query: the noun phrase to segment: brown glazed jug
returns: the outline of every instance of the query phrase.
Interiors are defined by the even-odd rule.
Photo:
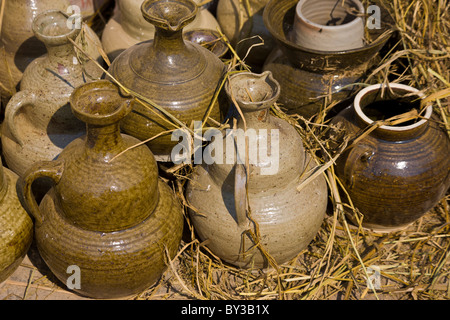
[[[10,100],[5,110],[5,118],[2,128],[2,145],[4,157],[9,168],[20,176],[35,162],[45,160],[53,160],[68,143],[85,132],[85,127],[84,123],[75,118],[70,109],[69,98],[75,87],[92,80],[90,76],[86,75],[85,70],[77,58],[74,46],[69,40],[76,40],[81,30],[76,28],[72,29],[67,27],[68,16],[63,12],[55,10],[48,10],[38,15],[34,20],[32,28],[36,38],[43,42],[48,52],[34,60],[26,67],[21,83],[20,89]],[[97,76],[101,76],[100,71]]]
[[[271,115],[269,110],[280,94],[280,87],[269,72],[258,74],[246,72],[231,75],[226,85],[226,91],[231,100],[235,100],[244,115],[238,119],[236,130],[222,134],[227,138],[236,133],[236,146],[226,138],[221,161],[205,161],[200,165],[196,166],[187,186],[186,197],[189,204],[189,213],[194,227],[200,238],[213,253],[226,262],[242,268],[268,268],[272,266],[266,252],[279,264],[286,262],[294,257],[309,245],[321,226],[327,205],[327,186],[323,176],[319,176],[302,188],[297,189],[309,175],[312,165],[311,159],[304,149],[302,139],[294,127],[284,120]],[[249,172],[245,170],[246,146],[242,142],[246,135],[249,140],[248,146]],[[256,241],[248,230],[257,235],[256,228],[259,229],[262,248],[255,246]],[[218,153],[219,149],[210,144],[206,148],[204,154]],[[218,136],[214,141],[221,141]]]
[[[76,13],[70,9],[71,3],[67,0],[6,0],[4,4],[4,13],[2,17],[2,25],[0,39],[0,72],[1,92],[4,105],[19,88],[23,73],[30,62],[46,53],[46,49],[44,45],[35,35],[32,30],[32,24],[35,17],[41,13],[48,10],[59,10],[69,15]],[[76,39],[77,44],[85,50],[90,56],[101,61],[101,57],[98,47],[101,46],[101,42],[95,32],[85,24],[82,24],[82,31]],[[86,58],[87,69],[94,74],[97,70],[96,66]],[[77,48],[77,53],[82,54]]]
[[[404,228],[420,218],[437,204],[444,196],[450,185],[450,141],[447,134],[432,117],[433,111],[431,104],[422,109],[421,118],[407,122],[376,127],[340,156],[336,162],[336,174],[341,180],[353,204],[362,213],[362,227],[381,232],[389,232]],[[382,85],[371,85],[358,92],[352,105],[343,110],[330,122],[335,128],[332,138],[340,142],[343,136],[349,137],[351,141],[375,124],[375,121],[388,119],[413,110],[420,110],[420,101],[422,96],[417,89],[402,84],[390,83],[388,88]],[[349,200],[345,196],[342,200]]]
[[[158,178],[157,164],[150,150],[144,145],[128,149],[141,141],[120,132],[120,121],[131,111],[134,100],[121,94],[116,86],[107,80],[100,80],[82,85],[75,90],[70,101],[74,114],[86,124],[86,135],[73,141],[62,151],[57,160],[37,163],[26,174],[23,180],[23,191],[26,204],[35,219],[35,230],[37,247],[43,259],[57,278],[66,284],[70,275],[67,270],[69,266],[78,266],[81,276],[79,288],[72,288],[79,294],[95,298],[111,298],[126,297],[143,291],[159,279],[166,267],[166,259],[174,256],[180,243],[183,227],[183,216],[181,207],[170,188]],[[48,177],[55,183],[38,206],[31,191],[32,182],[41,177]]]
[[[141,9],[144,18],[155,26],[155,39],[140,43],[122,52],[111,64],[109,71],[113,77],[126,87],[146,97],[182,122],[188,125],[195,120],[201,121],[205,116],[223,77],[225,72],[225,64],[213,53],[200,45],[183,40],[183,28],[195,18],[197,11],[197,4],[191,0],[147,0],[142,3]],[[165,131],[178,129],[162,113],[152,107],[145,106],[140,103],[136,103],[133,110],[122,122],[121,126],[123,131],[141,140],[145,140],[161,135],[147,143],[158,161],[170,161],[171,150],[176,143],[171,140],[171,133]],[[209,116],[217,121],[221,119],[220,108],[220,99],[214,103]]]
[[[288,114],[297,114],[306,118],[311,118],[319,114],[330,102],[341,102],[354,96],[359,88],[355,83],[364,82],[370,69],[379,61],[379,53],[392,34],[392,19],[383,5],[379,0],[372,1],[380,10],[380,27],[367,28],[363,31],[368,34],[362,47],[356,48],[333,50],[325,50],[318,37],[312,39],[313,44],[317,42],[317,46],[307,47],[299,45],[294,39],[296,33],[294,29],[298,0],[270,0],[265,8],[263,16],[265,25],[276,41],[277,45],[272,51],[264,63],[263,70],[272,72],[274,77],[280,84],[282,89],[279,101],[286,109]],[[332,12],[325,14],[322,3],[332,3],[332,8],[348,1],[318,0],[308,0],[304,2],[308,7],[307,17],[311,19],[317,16],[332,16]],[[344,24],[327,27],[339,29],[330,38],[323,40],[331,43],[336,33],[340,34],[345,31]],[[337,10],[339,14],[332,18],[347,21],[349,8],[345,10]],[[353,30],[357,26],[351,26],[348,37],[355,37]],[[351,16],[349,25],[359,18],[357,14]],[[368,8],[363,7],[363,13]],[[366,41],[370,39],[370,44]]]
[[[19,198],[16,187],[18,177],[15,173],[4,167],[0,164],[0,284],[4,281],[17,269],[24,258],[33,240],[33,223],[31,218],[23,207]]]

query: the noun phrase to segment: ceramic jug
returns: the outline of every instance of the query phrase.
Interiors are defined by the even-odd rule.
[[[16,185],[18,177],[15,173],[4,167],[0,164],[0,283],[6,280],[17,269],[24,258],[33,240],[33,223],[31,218],[23,207],[17,192]]]
[[[183,28],[194,20],[197,12],[197,4],[191,0],[171,0],[165,1],[147,0],[142,3],[142,13],[145,19],[156,26],[155,39],[140,43],[123,52],[114,60],[109,69],[112,76],[124,86],[149,99],[187,125],[196,120],[201,121],[210,109],[210,117],[218,121],[221,119],[221,102],[226,99],[219,99],[209,108],[215,94],[225,73],[225,64],[212,52],[201,46],[183,39]],[[166,119],[164,115],[154,108],[136,103],[133,111],[123,121],[121,125],[124,132],[144,141],[150,138],[155,138],[147,143],[158,161],[170,161],[171,150],[178,143],[171,140],[171,130],[176,130],[177,126]]]
[[[113,17],[107,23],[102,34],[102,44],[111,61],[112,61],[124,50],[140,42],[150,40],[154,38],[155,28],[153,24],[149,24],[143,17],[141,13],[141,6],[144,0],[117,0]],[[215,30],[220,29],[219,25],[212,13],[205,8],[199,7],[198,12],[195,18],[190,24],[186,26],[185,30],[202,29],[206,29]],[[195,0],[198,5],[202,0]]]
[[[167,257],[173,258],[180,244],[183,227],[183,214],[179,203],[171,189],[158,178],[157,164],[150,150],[144,145],[132,148],[141,141],[121,133],[119,123],[124,116],[131,111],[134,100],[122,94],[115,85],[105,79],[82,85],[75,90],[70,101],[74,114],[86,124],[86,135],[73,141],[62,151],[57,160],[36,163],[25,175],[22,186],[26,204],[35,219],[36,242],[40,254],[53,273],[66,285],[69,275],[66,270],[70,266],[77,266],[81,273],[80,288],[73,288],[78,294],[96,298],[112,298],[125,297],[142,292],[158,280],[166,268]],[[38,206],[31,191],[32,182],[41,177],[53,179],[54,185]]]
[[[225,146],[217,148],[210,143],[203,154],[209,154],[223,150],[222,161],[204,161],[202,165],[196,166],[186,188],[186,198],[189,204],[189,214],[194,227],[200,238],[213,253],[226,262],[242,268],[268,268],[272,266],[266,252],[279,264],[286,262],[305,249],[318,232],[324,217],[327,204],[327,186],[323,176],[318,176],[303,188],[298,189],[301,183],[308,177],[313,166],[309,155],[305,152],[302,139],[294,127],[284,120],[270,114],[270,108],[279,96],[280,88],[269,72],[259,74],[243,72],[231,75],[226,85],[226,91],[232,101],[236,101],[243,114],[239,119],[235,131],[223,133],[224,139],[215,136],[214,141],[224,141]],[[255,245],[258,240],[253,239],[248,230],[255,231],[256,224],[260,234],[261,248]],[[235,133],[242,132],[235,145],[230,143],[226,136],[230,137]],[[242,141],[242,137],[248,137],[248,155]],[[245,157],[249,157],[249,172],[246,171]],[[270,153],[271,158],[264,157]]]
[[[85,129],[84,123],[75,118],[70,109],[69,99],[74,88],[81,84],[91,80],[76,57],[76,53],[73,45],[69,39],[75,40],[81,31],[76,28],[70,30],[67,26],[68,17],[63,11],[49,10],[38,15],[34,20],[32,27],[36,37],[45,44],[48,53],[37,58],[28,65],[24,72],[19,91],[11,98],[5,110],[5,118],[2,128],[2,147],[5,160],[9,168],[21,177],[34,162],[46,160],[53,160],[70,141],[84,134]]]
[[[68,0],[14,0],[5,2],[4,13],[2,19],[2,24],[0,40],[0,78],[3,107],[15,92],[19,90],[20,82],[24,71],[30,62],[46,53],[46,49],[43,43],[36,38],[32,30],[32,24],[35,17],[39,14],[47,10],[59,10],[71,16],[75,12],[69,8],[71,4]],[[82,24],[82,31],[76,39],[76,43],[93,58],[102,61],[98,47],[101,47],[101,42],[95,32],[85,24]],[[89,59],[84,57],[79,49],[77,49],[78,54],[86,59],[86,63],[85,67],[87,72],[95,74],[98,68]]]
[[[262,66],[275,44],[274,39],[264,24],[263,19],[263,12],[268,0],[251,0],[247,1],[235,0],[218,0],[216,15],[218,23],[225,34],[235,48],[240,57],[245,59],[246,64],[250,65],[254,69],[261,69]],[[251,52],[247,52],[251,47]]]
[[[288,114],[297,114],[309,119],[317,115],[329,104],[333,101],[339,103],[354,96],[359,88],[355,83],[364,82],[366,76],[371,67],[378,61],[380,51],[392,34],[392,19],[387,11],[379,1],[374,1],[380,10],[380,26],[363,30],[367,35],[363,46],[359,48],[351,46],[344,49],[335,44],[336,50],[332,50],[328,45],[334,43],[332,39],[337,39],[336,32],[342,37],[342,31],[346,35],[344,39],[359,39],[360,35],[355,35],[355,30],[361,30],[354,23],[360,20],[359,14],[349,15],[347,10],[333,10],[329,5],[329,0],[322,0],[318,1],[310,0],[302,1],[306,15],[312,19],[318,19],[316,24],[308,25],[296,32],[296,11],[299,0],[271,0],[266,6],[263,16],[264,22],[268,30],[276,40],[277,44],[264,63],[263,70],[271,71],[274,77],[280,83],[282,90],[279,101],[287,110]],[[334,11],[336,21],[343,23],[335,26],[326,26],[324,8],[325,3],[331,15]],[[296,41],[298,34],[303,35],[304,41],[308,40],[309,46],[299,45]],[[322,31],[309,34],[308,30],[317,30],[319,24]],[[333,1],[335,5],[340,6],[342,2]],[[359,8],[356,12],[360,12],[361,6],[355,6]],[[344,41],[339,41],[341,46]]]
[[[448,135],[433,118],[433,108],[431,104],[421,110],[420,101],[423,96],[417,89],[401,84],[391,83],[387,86],[378,84],[367,87],[358,92],[352,105],[343,110],[332,120],[331,125],[335,127],[332,134],[333,140],[342,141],[343,135],[353,140],[379,120],[385,120],[416,109],[420,114],[419,119],[397,124],[387,124],[377,127],[340,156],[336,162],[336,174],[341,180],[352,202],[362,215],[362,227],[381,232],[388,232],[404,228],[421,217],[436,205],[444,196],[450,185],[450,141]],[[347,196],[342,199],[348,201]]]

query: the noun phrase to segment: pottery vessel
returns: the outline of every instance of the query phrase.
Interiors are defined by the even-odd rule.
[[[221,102],[225,99],[219,99],[208,109],[225,73],[225,65],[216,55],[207,49],[197,44],[183,40],[183,28],[195,19],[197,8],[196,3],[190,0],[170,0],[166,1],[148,0],[142,3],[142,13],[145,19],[156,26],[155,39],[140,43],[126,50],[115,59],[109,69],[110,74],[127,88],[147,98],[183,123],[190,125],[193,120],[201,121],[210,109],[210,117],[218,121],[221,119]],[[170,119],[154,108],[144,106],[140,103],[136,103],[133,112],[124,119],[121,125],[124,132],[144,141],[150,138],[155,138],[147,143],[158,161],[170,161],[171,149],[178,143],[171,140],[171,131],[179,128]]]
[[[239,118],[235,133],[247,129],[245,135],[249,137],[248,155],[249,159],[249,172],[246,171],[245,158],[245,143],[237,138],[236,147],[230,161],[220,161],[196,166],[187,186],[186,197],[189,204],[189,213],[194,227],[200,238],[214,255],[226,262],[244,268],[268,268],[273,267],[265,253],[269,254],[279,265],[293,258],[309,244],[319,230],[324,217],[327,204],[327,186],[323,176],[318,176],[300,190],[297,189],[309,175],[312,168],[311,159],[304,149],[302,139],[295,129],[287,122],[270,114],[269,109],[279,96],[280,88],[269,72],[258,74],[243,72],[231,76],[226,86],[227,94],[235,100],[242,111],[244,118]],[[223,159],[229,159],[230,151],[227,138],[224,138]],[[256,241],[248,230],[256,234],[256,224],[259,231],[262,248],[255,246]],[[204,154],[210,154],[217,151],[212,143],[206,147]],[[264,159],[260,154],[273,154],[273,158]],[[232,137],[228,131],[223,136]]]
[[[30,62],[46,53],[46,49],[43,43],[37,39],[32,30],[32,24],[35,17],[39,14],[49,10],[59,10],[65,13],[72,14],[68,9],[71,4],[68,0],[21,0],[19,1],[6,1],[3,16],[0,40],[0,74],[1,92],[4,106],[14,93],[19,90],[20,82],[24,71]],[[92,29],[85,24],[82,24],[82,31],[75,40],[80,47],[93,58],[102,61],[98,48],[101,47],[101,41]],[[88,73],[94,75],[98,70],[94,63],[84,56],[80,50],[76,49],[78,53],[85,61],[85,68]]]
[[[338,2],[334,0],[300,0],[296,6],[293,29],[293,38],[294,42],[303,47],[315,50],[328,51],[337,51],[355,49],[363,47],[364,43],[364,18],[365,10],[363,4],[357,0],[346,0]]]
[[[224,40],[221,37],[220,33],[211,29],[192,29],[183,33],[183,38],[188,41],[198,44],[206,48],[212,52],[220,58],[224,58],[228,51],[228,47]]]
[[[113,17],[107,23],[102,34],[102,42],[104,49],[112,62],[120,53],[134,45],[144,41],[152,40],[154,38],[155,28],[153,24],[148,23],[141,13],[141,6],[144,0],[117,0]],[[185,30],[198,29],[206,29],[215,30],[220,29],[219,25],[212,13],[205,8],[199,6],[198,12],[194,20],[187,26]],[[198,4],[202,0],[194,0]]]
[[[43,42],[47,50],[47,54],[37,58],[30,63],[25,70],[21,83],[20,89],[10,100],[5,109],[5,118],[2,128],[2,148],[6,163],[10,169],[20,176],[35,162],[54,159],[68,143],[85,133],[85,124],[74,117],[70,109],[69,98],[75,87],[92,80],[85,74],[85,70],[76,57],[76,52],[70,40],[77,39],[81,29],[69,29],[66,24],[68,17],[64,12],[53,10],[48,10],[38,15],[34,20],[32,28],[36,38]]]
[[[236,48],[237,52],[241,58],[245,58],[245,62],[254,69],[261,69],[264,62],[271,51],[275,44],[274,39],[266,27],[263,21],[263,12],[268,0],[251,0],[247,1],[233,0],[219,0],[217,6],[216,14],[217,20],[223,32],[230,41],[231,45]],[[264,45],[260,45],[263,40]],[[251,48],[250,53],[247,52]]]
[[[183,226],[183,216],[181,207],[170,188],[158,178],[157,164],[150,150],[144,145],[129,149],[141,141],[121,133],[119,123],[124,116],[131,111],[134,100],[121,94],[116,86],[105,79],[82,85],[75,90],[71,98],[71,104],[74,114],[86,124],[86,135],[71,142],[61,153],[57,160],[37,163],[26,173],[22,187],[27,206],[35,218],[35,231],[38,250],[51,271],[65,284],[68,279],[67,267],[78,266],[81,273],[81,288],[73,288],[78,294],[96,298],[112,298],[125,297],[142,292],[158,280],[166,268],[166,257],[173,258],[180,244]],[[41,177],[53,179],[54,185],[38,206],[31,192],[32,182]]]
[[[363,82],[369,70],[379,60],[379,52],[392,34],[392,19],[387,11],[379,1],[374,1],[380,9],[380,28],[367,29],[366,32],[371,41],[367,44],[367,36],[365,39],[366,43],[362,47],[343,50],[333,50],[323,51],[320,43],[317,48],[309,48],[298,45],[294,40],[294,22],[298,0],[272,0],[266,5],[263,17],[266,27],[276,40],[278,46],[271,53],[265,62],[263,70],[271,71],[282,87],[279,101],[289,114],[297,114],[307,118],[311,118],[320,113],[322,109],[333,101],[340,102],[353,97],[359,87],[355,83]],[[320,14],[321,6],[315,1],[311,6],[312,11],[317,9]],[[353,31],[348,36],[353,37]]]
[[[33,240],[33,223],[31,218],[23,207],[19,198],[16,188],[18,177],[15,173],[4,167],[0,164],[0,254],[0,284],[4,281],[17,269],[24,258]]]
[[[340,178],[354,205],[362,214],[362,226],[383,233],[403,228],[414,222],[435,206],[444,196],[450,185],[450,141],[448,135],[433,119],[432,105],[428,105],[421,111],[419,119],[400,124],[379,126],[342,154],[336,162],[336,175]],[[388,88],[379,84],[366,87],[357,94],[352,105],[340,112],[330,123],[336,128],[333,134],[333,140],[342,141],[341,135],[349,137],[350,141],[378,120],[384,120],[415,109],[420,111],[420,99],[424,96],[416,89],[405,85],[390,83]]]

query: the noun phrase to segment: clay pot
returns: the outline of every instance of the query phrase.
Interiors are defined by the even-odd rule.
[[[225,65],[215,54],[197,44],[183,40],[183,28],[195,19],[197,8],[196,3],[190,0],[171,0],[165,1],[147,0],[142,3],[142,11],[144,18],[156,26],[155,39],[140,43],[128,49],[115,59],[111,65],[109,71],[122,85],[149,99],[182,122],[189,124],[195,120],[201,121],[206,114],[223,77],[225,72]],[[171,150],[176,143],[171,140],[171,132],[163,133],[178,128],[174,124],[167,120],[166,116],[155,109],[153,110],[137,102],[132,113],[125,118],[121,125],[124,132],[144,141],[157,135],[162,134],[147,143],[158,161],[170,161]],[[221,117],[220,110],[221,98],[212,107],[210,117],[220,122]]]
[[[193,29],[188,31],[184,32],[183,37],[185,40],[193,42],[202,46],[206,48],[215,54],[218,58],[223,58],[228,51],[228,47],[221,37],[219,32],[209,29]]]
[[[294,22],[298,0],[272,0],[266,6],[263,17],[265,25],[276,41],[278,45],[269,56],[264,65],[263,70],[271,71],[281,86],[281,93],[279,101],[283,106],[288,114],[297,114],[307,118],[315,116],[328,104],[332,101],[340,102],[354,96],[358,88],[355,83],[363,82],[368,71],[377,61],[379,52],[391,35],[392,19],[381,3],[375,1],[381,10],[380,29],[375,28],[366,30],[372,41],[359,48],[343,50],[334,50],[322,51],[322,45],[317,42],[318,47],[314,48],[303,47],[294,42]],[[312,12],[316,9],[320,11],[321,6],[315,2],[311,7]],[[348,36],[353,37],[353,31]]]
[[[104,49],[112,62],[120,53],[138,43],[153,39],[155,32],[155,27],[143,18],[141,11],[141,6],[144,0],[117,0],[113,17],[107,23],[102,34],[102,42]],[[200,29],[205,29],[216,30],[220,27],[214,16],[206,8],[200,7],[194,20],[187,26],[185,30]],[[202,0],[195,0],[196,3],[200,3]]]
[[[36,38],[43,42],[47,50],[47,54],[35,59],[27,66],[22,79],[20,89],[10,100],[5,110],[5,118],[2,128],[2,149],[8,167],[21,177],[31,165],[39,161],[53,160],[68,143],[85,132],[85,127],[84,123],[75,118],[70,110],[69,99],[75,87],[91,79],[84,73],[84,69],[77,59],[74,47],[69,39],[77,39],[81,29],[68,29],[67,24],[68,17],[63,11],[49,10],[38,15],[34,20],[32,28]],[[102,75],[99,71],[98,76]]]
[[[218,23],[230,42],[241,58],[245,58],[245,63],[256,69],[261,69],[267,57],[272,50],[276,43],[264,24],[263,19],[263,12],[268,0],[248,0],[249,8],[246,7],[246,1],[234,0],[219,0],[216,13]],[[253,47],[248,55],[247,54],[251,46],[259,44]],[[264,45],[258,45],[263,41]]]
[[[315,50],[328,51],[337,51],[355,49],[360,48],[364,46],[364,18],[365,10],[363,4],[357,0],[348,0],[337,2],[334,0],[300,0],[296,6],[293,29],[293,38],[294,42],[303,47]]]
[[[405,227],[417,220],[436,205],[444,196],[450,185],[450,141],[446,132],[432,118],[432,106],[428,105],[421,113],[421,119],[401,124],[380,126],[371,132],[340,156],[336,164],[336,175],[340,178],[354,205],[363,215],[362,226],[381,232],[394,231]],[[423,95],[416,89],[405,85],[390,83],[389,89],[380,85],[372,85],[360,91],[356,96],[352,105],[342,111],[331,122],[337,128],[333,138],[341,142],[340,135],[348,136],[350,141],[378,120],[387,119],[414,109],[420,110],[420,99]]]
[[[124,116],[131,111],[134,100],[120,94],[116,86],[106,80],[81,85],[74,91],[70,102],[74,114],[86,124],[86,136],[73,141],[63,150],[57,160],[37,163],[25,174],[23,185],[25,202],[36,220],[35,234],[38,250],[50,269],[63,283],[68,283],[68,266],[78,266],[81,272],[81,288],[73,288],[80,294],[96,298],[113,298],[130,296],[146,289],[158,279],[166,268],[166,257],[174,257],[180,243],[183,226],[183,218],[181,207],[169,187],[158,178],[157,164],[150,150],[144,145],[123,151],[141,141],[121,133],[119,123]],[[54,186],[46,195],[38,207],[31,191],[32,182],[41,177],[47,177],[53,180]]]
[[[3,17],[0,40],[0,81],[2,85],[1,93],[3,98],[4,105],[18,89],[24,71],[30,62],[46,53],[46,49],[43,43],[36,38],[32,30],[33,19],[39,14],[49,10],[59,10],[66,13],[70,5],[68,0],[23,0],[19,1],[6,1]],[[76,43],[86,51],[93,58],[102,61],[98,48],[101,47],[101,43],[97,35],[87,25],[83,24],[82,31],[76,39]],[[86,58],[85,66],[86,72],[94,76],[98,69],[90,60]],[[76,48],[77,53],[85,58],[80,51]],[[71,10],[68,14],[72,14]]]
[[[285,121],[270,114],[269,109],[279,96],[280,88],[269,72],[261,74],[243,72],[231,76],[226,86],[227,94],[235,99],[243,113],[244,118],[239,118],[236,131],[224,132],[224,136],[232,137],[233,133],[243,132],[245,120],[249,144],[248,154],[249,158],[249,171],[245,171],[245,162],[238,159],[245,159],[245,144],[237,141],[235,153],[230,156],[230,150],[227,139],[223,139],[223,159],[231,158],[231,162],[224,161],[209,163],[205,160],[202,165],[196,166],[187,186],[186,197],[189,204],[189,213],[194,227],[200,238],[211,251],[224,261],[242,268],[264,268],[272,266],[266,256],[256,245],[248,229],[255,233],[256,223],[259,229],[262,248],[279,264],[283,263],[293,258],[309,244],[319,230],[324,217],[327,204],[327,186],[323,176],[316,177],[299,192],[296,188],[309,176],[308,172],[312,169],[310,159],[304,149],[302,140],[295,128]],[[203,154],[211,154],[215,149],[214,144],[209,144]],[[264,159],[261,154],[268,154],[269,149],[274,158]]]
[[[16,190],[16,184],[18,179],[17,175],[8,169],[3,167],[0,162],[0,228],[1,232],[0,243],[0,284],[4,281],[17,269],[24,258],[33,240],[33,223],[29,215],[22,206]]]

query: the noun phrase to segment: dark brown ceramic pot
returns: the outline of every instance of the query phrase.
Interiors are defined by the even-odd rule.
[[[122,85],[146,97],[181,121],[189,125],[194,120],[201,121],[205,116],[224,75],[225,65],[215,54],[197,44],[183,40],[183,28],[195,18],[197,11],[197,4],[191,0],[145,0],[141,7],[144,18],[156,28],[154,39],[136,45],[121,53],[111,64],[109,71]],[[176,128],[161,112],[136,103],[132,112],[122,122],[123,131],[141,140],[146,140],[164,132]],[[170,153],[176,142],[171,140],[170,132],[151,140],[148,145],[154,154],[157,160],[170,161]],[[216,120],[220,120],[220,100],[213,105],[209,116]]]
[[[33,223],[31,218],[23,207],[17,192],[16,185],[18,177],[15,173],[2,166],[0,160],[0,283],[7,279],[19,266],[26,254],[33,240]]]
[[[380,19],[380,27],[366,30],[372,42],[356,49],[333,51],[324,51],[303,47],[295,43],[293,39],[294,35],[293,31],[296,7],[298,0],[272,0],[266,5],[263,16],[265,25],[276,41],[278,45],[272,52],[265,62],[263,70],[271,71],[281,86],[281,92],[279,102],[287,109],[287,113],[300,115],[309,118],[317,114],[323,109],[325,102],[341,101],[353,96],[358,88],[354,84],[363,81],[367,72],[376,62],[377,55],[391,35],[390,31],[392,27],[392,19],[379,1],[375,1],[379,6],[381,14]]]
[[[154,283],[166,268],[165,258],[174,256],[181,240],[183,225],[183,217],[180,205],[167,185],[159,180],[156,162],[148,147],[143,145],[121,152],[141,141],[120,132],[119,121],[130,112],[134,100],[120,95],[115,85],[105,80],[79,86],[71,96],[71,104],[74,114],[88,125],[86,137],[76,139],[63,150],[57,160],[35,164],[25,175],[23,187],[25,200],[36,221],[36,240],[40,254],[53,273],[65,284],[69,278],[68,267],[74,265],[81,270],[80,288],[74,290],[83,295],[98,298],[114,298],[132,295],[144,290]],[[55,182],[54,186],[46,195],[38,207],[30,189],[33,181],[41,177],[49,177]]]
[[[450,141],[448,135],[432,118],[432,106],[430,105],[423,110],[422,119],[395,125],[383,125],[375,129],[342,154],[336,162],[336,175],[340,178],[354,205],[363,215],[362,226],[379,231],[391,231],[405,227],[420,218],[441,200],[450,186]],[[332,125],[338,128],[336,132],[354,139],[378,119],[389,118],[417,108],[420,101],[417,90],[408,86],[397,84],[389,84],[392,91],[379,85],[372,85],[362,90],[356,95],[353,105],[340,112],[332,121]]]

